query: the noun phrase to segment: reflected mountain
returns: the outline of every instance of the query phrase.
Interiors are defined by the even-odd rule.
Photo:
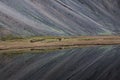
[[[83,48],[78,48],[62,50],[50,52],[40,53],[37,52],[37,54],[28,52],[21,54],[9,56],[7,55],[0,55],[0,80],[119,80],[120,78],[119,74],[120,74],[120,53],[119,55],[120,50],[120,46],[95,46],[91,47]]]

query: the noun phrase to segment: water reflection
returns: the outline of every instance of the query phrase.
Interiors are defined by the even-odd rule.
[[[44,52],[46,53],[40,52],[25,52],[24,54],[12,55],[1,54],[0,57],[0,80],[120,80],[119,73],[120,75],[120,46],[95,46],[97,47],[78,48],[62,50],[51,52]]]

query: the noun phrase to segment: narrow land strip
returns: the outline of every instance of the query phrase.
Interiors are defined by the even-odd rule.
[[[26,39],[16,39],[10,40],[0,41],[0,50],[5,50],[14,49],[18,49],[33,48],[42,48],[40,49],[46,48],[50,48],[55,47],[53,48],[60,47],[65,47],[74,46],[89,45],[119,45],[120,43],[120,36],[80,36],[76,37],[33,37]]]

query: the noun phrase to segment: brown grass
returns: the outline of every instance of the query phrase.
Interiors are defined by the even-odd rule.
[[[88,45],[115,45],[120,44],[120,36],[79,36],[77,37],[57,37],[45,38],[47,37],[43,38],[45,37],[40,38],[42,37],[37,37],[26,39],[14,40],[0,41],[0,50],[14,49],[18,49],[31,48],[47,48],[56,47],[73,46]],[[31,42],[31,40],[34,40],[34,42]],[[61,38],[63,39],[60,39]]]

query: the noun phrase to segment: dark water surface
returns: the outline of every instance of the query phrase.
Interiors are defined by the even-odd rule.
[[[4,53],[0,54],[0,80],[120,80],[120,46],[95,46],[97,47],[78,48],[62,50],[52,52],[48,52],[42,53],[44,52],[35,53],[31,52],[26,52],[23,54],[8,55]]]

